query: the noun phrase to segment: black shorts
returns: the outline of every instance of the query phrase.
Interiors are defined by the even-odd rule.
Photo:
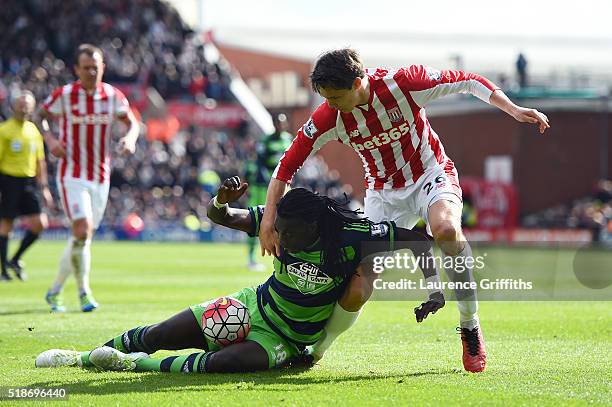
[[[37,214],[41,213],[40,196],[40,190],[36,178],[20,177],[15,177],[4,174],[0,174],[0,218],[5,219],[13,219],[20,216],[25,215]]]

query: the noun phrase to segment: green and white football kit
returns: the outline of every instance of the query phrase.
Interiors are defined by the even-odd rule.
[[[357,223],[345,226],[341,234],[344,269],[352,270],[351,274],[341,276],[336,272],[328,270],[321,263],[321,248],[318,242],[306,251],[294,253],[283,250],[281,256],[274,258],[274,272],[267,281],[256,287],[246,288],[228,296],[242,302],[249,309],[251,325],[251,330],[246,339],[259,343],[268,353],[270,368],[283,364],[286,360],[298,355],[306,346],[314,344],[320,339],[327,321],[332,314],[335,304],[342,296],[353,272],[363,259],[362,246],[363,242],[389,242],[389,250],[393,249],[396,227],[393,222],[383,222],[379,224]],[[264,211],[264,206],[249,207],[252,224],[252,232],[248,235],[257,236]],[[190,307],[202,327],[202,316],[206,307],[213,300]],[[216,350],[220,347],[207,339],[209,350]]]

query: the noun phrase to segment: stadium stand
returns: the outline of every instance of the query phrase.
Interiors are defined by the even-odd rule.
[[[31,89],[40,102],[57,87],[73,80],[73,51],[79,43],[88,42],[98,45],[103,50],[106,66],[104,80],[116,85],[137,84],[141,88],[154,87],[165,101],[174,100],[197,102],[213,99],[219,102],[236,103],[229,89],[230,77],[228,67],[207,61],[202,40],[184,24],[175,9],[160,0],[142,0],[127,2],[116,0],[25,0],[20,2],[9,2],[0,14],[0,22],[6,35],[0,36],[0,120],[10,116],[10,95],[18,89]],[[167,143],[139,138],[137,154],[130,158],[114,155],[110,197],[104,221],[105,227],[120,228],[129,214],[138,214],[147,225],[181,221],[189,214],[205,218],[205,207],[217,182],[231,175],[244,173],[244,165],[252,156],[258,134],[251,131],[191,127],[182,130]],[[330,173],[322,160],[316,158],[307,164],[296,179],[296,183],[333,196],[351,192],[350,186],[340,186],[338,174]],[[59,207],[50,212],[52,224],[59,225],[63,217]],[[54,188],[55,158],[49,155],[51,184]]]
[[[228,100],[232,97],[227,89],[228,77],[217,64],[208,63],[204,55],[202,44],[194,40],[195,34],[185,26],[176,11],[165,3],[157,0],[143,0],[131,2],[88,0],[54,0],[48,1],[27,0],[20,2],[9,2],[0,17],[0,22],[6,29],[6,34],[0,38],[0,88],[5,90],[0,95],[10,94],[11,88],[24,87],[32,90],[39,100],[49,94],[54,88],[72,79],[72,53],[76,45],[83,42],[89,42],[100,46],[104,53],[106,66],[105,78],[106,82],[144,82],[152,84],[164,98],[184,98],[202,93],[217,100]],[[8,105],[2,102],[2,112],[6,118]]]
[[[612,181],[608,180],[600,180],[595,187],[591,195],[582,198],[569,203],[556,206],[535,214],[526,216],[523,221],[523,225],[527,227],[532,227],[556,229],[563,228],[579,228],[592,230],[594,241],[602,240],[607,234],[612,234]]]

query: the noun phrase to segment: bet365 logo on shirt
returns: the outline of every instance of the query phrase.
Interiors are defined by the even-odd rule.
[[[351,142],[351,146],[357,151],[370,150],[375,149],[384,145],[391,143],[400,139],[404,135],[408,134],[410,130],[407,122],[400,125],[390,129],[386,132],[382,132],[377,135],[373,137],[369,140],[362,143]]]

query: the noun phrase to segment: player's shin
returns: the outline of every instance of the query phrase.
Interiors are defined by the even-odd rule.
[[[324,354],[335,340],[340,335],[351,327],[356,321],[361,312],[361,308],[357,311],[346,311],[338,302],[334,308],[332,313],[325,326],[321,337],[315,344],[307,348],[308,353],[313,356],[316,361],[322,358]]]
[[[413,250],[414,255],[417,257],[419,266],[423,274],[424,279],[428,288],[428,293],[430,296],[435,292],[441,293],[440,286],[441,286],[440,279],[439,270],[437,269],[434,255],[432,247],[421,251]]]
[[[8,241],[8,236],[0,236],[0,259],[1,271],[2,275],[7,275],[6,265],[7,261]]]
[[[59,269],[58,274],[50,290],[49,290],[51,294],[57,294],[61,292],[67,278],[72,271],[72,264],[71,259],[72,249],[74,238],[70,237],[67,245],[64,250],[63,254],[60,260]]]
[[[457,303],[460,314],[460,327],[470,329],[479,326],[477,293],[475,289],[470,289],[467,288],[454,290],[457,299]],[[465,242],[464,249],[455,256],[445,258],[445,264],[451,264],[451,259],[453,267],[447,267],[446,272],[450,281],[457,282],[474,282],[472,267],[467,267],[473,263],[465,260],[472,258],[472,251],[468,242]]]
[[[172,356],[161,359],[142,358],[135,361],[137,371],[151,371],[177,373],[206,373],[206,366],[208,359],[214,352],[200,352],[182,356]]]
[[[106,346],[111,347],[125,353],[143,352],[148,354],[153,353],[159,349],[154,344],[150,344],[146,342],[145,336],[148,330],[152,326],[139,326],[123,333],[115,337],[104,344]]]
[[[248,258],[249,264],[251,264],[255,263],[255,248],[257,241],[255,237],[249,237],[247,241],[248,249]]]
[[[18,262],[27,249],[39,238],[39,234],[34,233],[29,229],[24,236],[17,251],[14,255],[12,259],[13,262]]]
[[[87,294],[91,292],[89,285],[89,274],[91,266],[91,239],[87,239],[85,240],[74,240],[72,247],[71,258],[80,295]]]

